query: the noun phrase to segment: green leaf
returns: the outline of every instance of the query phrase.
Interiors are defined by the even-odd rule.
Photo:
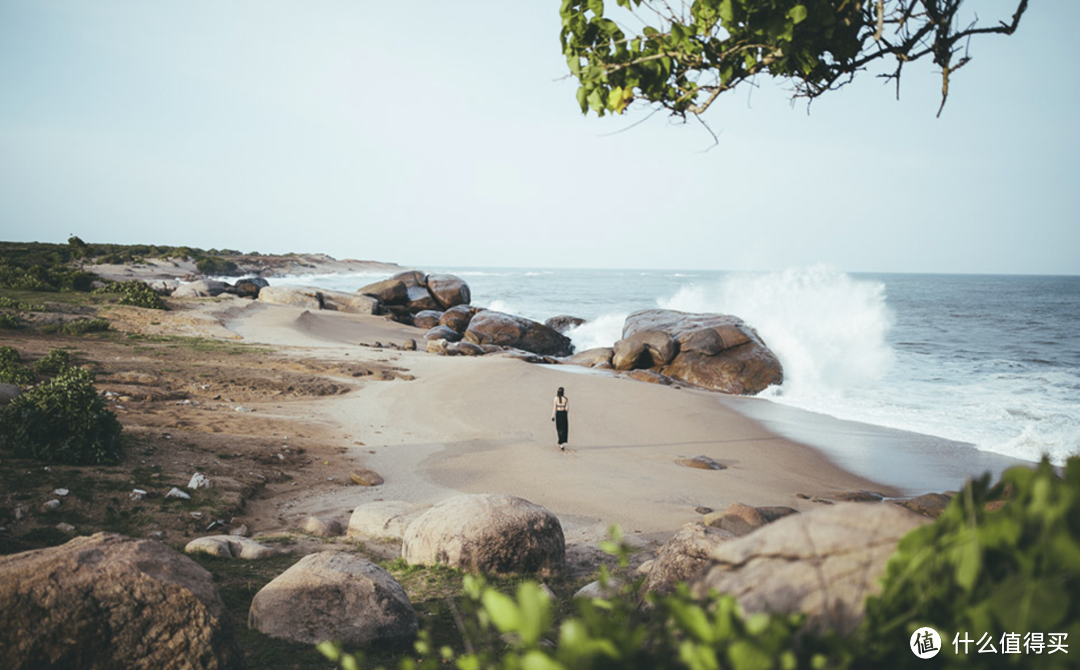
[[[567,670],[565,666],[538,650],[530,650],[522,657],[522,670]]]
[[[510,632],[519,632],[521,625],[521,612],[513,599],[489,587],[484,593],[481,599],[484,608],[499,631],[503,633]]]
[[[806,6],[800,4],[794,6],[788,11],[787,15],[793,22],[796,25],[800,23],[806,19],[808,14]]]
[[[958,549],[959,553],[955,575],[957,583],[966,591],[971,591],[980,573],[982,561],[981,549],[974,532],[969,530],[965,532]]]

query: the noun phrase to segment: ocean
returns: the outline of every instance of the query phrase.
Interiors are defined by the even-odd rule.
[[[1080,449],[1080,277],[989,275],[852,274],[825,265],[768,273],[732,273],[708,271],[423,268],[457,275],[469,282],[474,304],[540,321],[563,313],[584,318],[588,323],[568,333],[578,350],[611,345],[619,338],[625,316],[637,310],[655,308],[734,314],[753,326],[783,362],[785,384],[765,390],[755,401],[733,400],[729,405],[762,421],[781,434],[825,450],[843,465],[881,479],[883,445],[938,455],[932,461],[946,470],[943,482],[954,474],[947,465],[957,457],[999,469],[1015,460],[1035,462],[1045,454],[1058,466]],[[272,279],[271,283],[295,283],[351,291],[387,275],[325,275]],[[916,485],[899,477],[888,483],[903,487]],[[925,487],[926,475],[915,474]],[[868,441],[850,438],[870,434]]]

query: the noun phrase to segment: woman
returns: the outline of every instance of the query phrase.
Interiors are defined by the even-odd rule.
[[[565,396],[563,387],[559,387],[554,401],[552,419],[556,424],[558,438],[558,442],[560,450],[565,450],[568,437],[568,398]]]

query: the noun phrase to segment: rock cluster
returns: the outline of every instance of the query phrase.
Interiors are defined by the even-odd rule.
[[[626,318],[621,339],[611,348],[600,348],[579,353],[566,361],[573,364],[624,371],[641,380],[664,383],[674,379],[697,386],[732,394],[756,394],[769,386],[783,383],[783,370],[778,358],[767,346],[755,330],[736,317],[728,315],[687,313],[671,310],[653,309],[636,312]]]

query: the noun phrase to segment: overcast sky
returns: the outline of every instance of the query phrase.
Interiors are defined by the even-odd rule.
[[[71,233],[91,242],[154,243],[273,252],[318,252],[418,266],[491,266],[775,270],[827,262],[849,271],[1080,274],[1080,80],[1074,50],[1080,3],[1035,0],[1014,37],[990,36],[971,43],[972,62],[954,76],[948,105],[937,120],[941,78],[928,61],[909,68],[897,103],[893,87],[869,76],[807,108],[766,79],[757,90],[731,93],[706,116],[720,145],[695,122],[680,125],[660,114],[628,130],[649,113],[639,108],[612,120],[581,116],[559,47],[559,0],[522,2],[215,1],[0,0],[0,239],[64,242]],[[985,21],[1007,16],[1015,1],[968,0]]]

